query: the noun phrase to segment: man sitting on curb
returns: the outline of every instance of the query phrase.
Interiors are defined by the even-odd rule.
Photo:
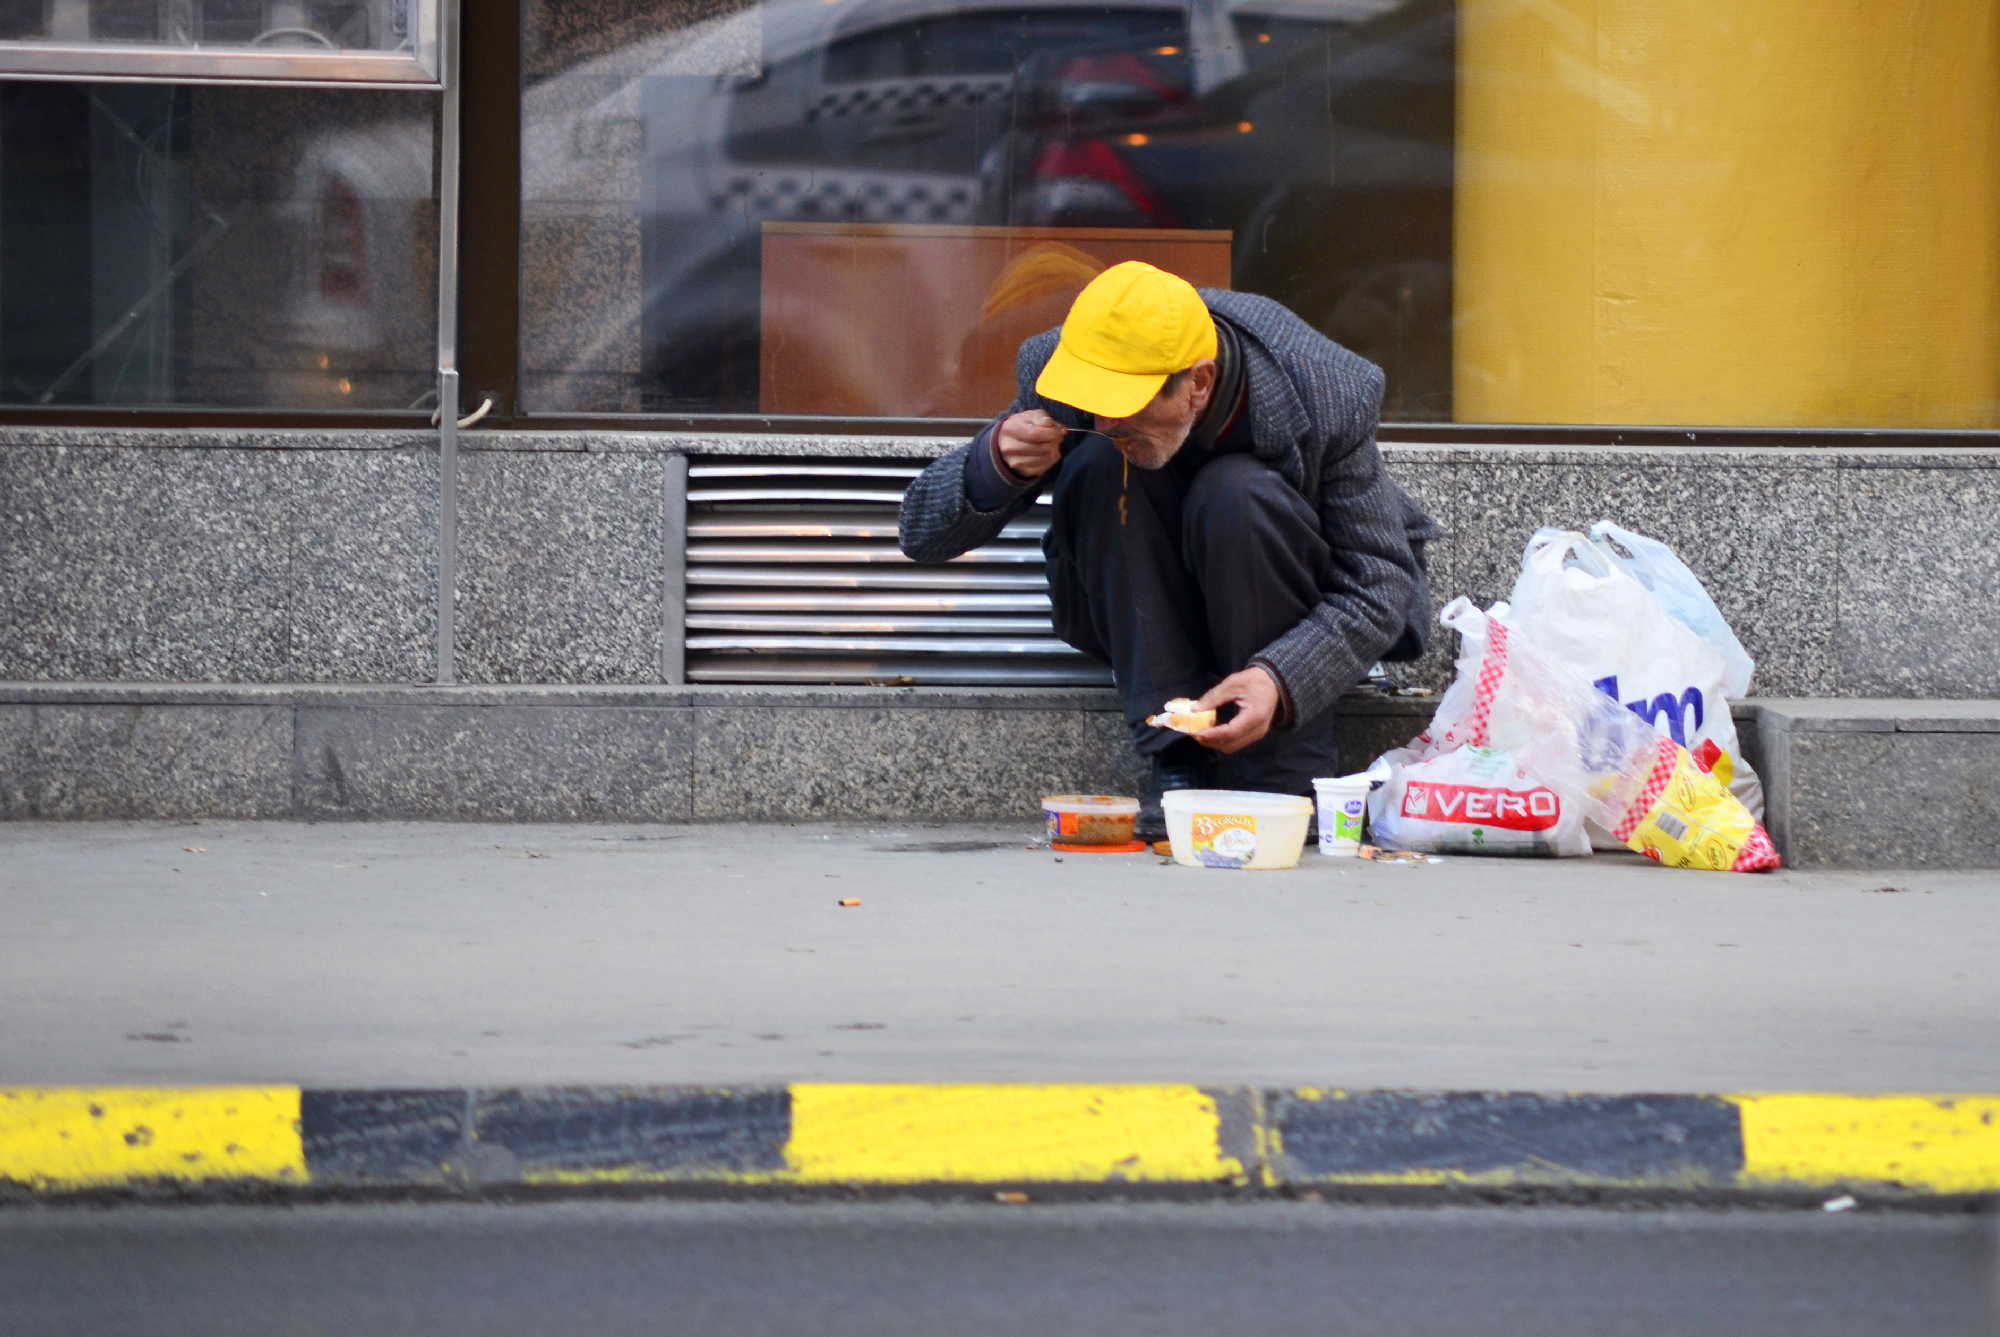
[[[1107,268],[1079,294],[1062,326],[1021,344],[1015,402],[971,441],[933,462],[905,491],[899,518],[902,551],[917,562],[943,562],[990,541],[1048,487],[1054,513],[1043,544],[1055,631],[1065,642],[1110,665],[1137,751],[1153,763],[1154,792],[1141,825],[1158,829],[1157,794],[1162,789],[1215,786],[1309,795],[1313,777],[1340,774],[1332,704],[1378,660],[1416,658],[1431,618],[1423,545],[1440,531],[1385,471],[1374,439],[1385,382],[1380,369],[1318,333],[1278,303],[1256,295],[1203,289],[1139,261]],[[1223,720],[1192,738],[1145,722],[1173,697],[1197,697],[1197,709],[1223,709]]]

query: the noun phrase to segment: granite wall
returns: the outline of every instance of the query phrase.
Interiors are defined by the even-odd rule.
[[[243,818],[669,822],[736,820],[977,819],[1034,815],[1035,795],[1079,790],[1128,792],[1142,780],[1110,694],[1092,689],[1045,690],[1030,704],[959,689],[197,686],[14,684],[0,699],[0,819]]]
[[[0,680],[385,684],[430,681],[435,674],[437,481],[434,439],[425,434],[15,429],[0,434]],[[1541,523],[1581,527],[1606,516],[1671,543],[1705,581],[1758,664],[1757,693],[1793,697],[2000,698],[1999,550],[1989,541],[2000,500],[2000,450],[1544,449],[1385,445],[1388,463],[1451,533],[1433,547],[1433,588],[1438,604],[1461,592],[1482,603],[1507,595],[1525,538]],[[668,498],[666,459],[677,453],[929,458],[950,443],[920,438],[468,433],[460,440],[457,679],[470,684],[658,684],[678,632],[664,578],[680,548],[680,517]],[[1443,645],[1401,674],[1412,685],[1439,687],[1449,678],[1449,652]]]
[[[676,571],[683,531],[668,463],[677,453],[929,458],[950,443],[933,440],[467,433],[458,480],[457,686],[434,686],[438,519],[435,440],[427,434],[13,430],[0,436],[0,818],[404,818],[563,821],[958,819],[1018,815],[1021,794],[1073,788],[1130,792],[1141,783],[1111,692],[1073,689],[678,687],[663,681],[678,645]],[[1389,464],[1451,532],[1434,550],[1435,597],[1503,598],[1531,529],[1611,517],[1670,542],[1704,578],[1758,662],[1760,695],[1739,705],[1739,731],[1767,786],[1774,839],[1799,864],[1992,867],[2000,754],[2000,615],[1990,517],[2000,501],[2000,451],[1548,450],[1390,445]],[[1342,704],[1342,750],[1358,765],[1421,728],[1433,700],[1358,692]],[[1413,685],[1441,687],[1451,666],[1442,646],[1403,675]]]

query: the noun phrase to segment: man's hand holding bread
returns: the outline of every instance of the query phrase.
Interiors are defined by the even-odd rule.
[[[1166,702],[1161,713],[1148,717],[1147,724],[1191,734],[1202,746],[1227,754],[1237,752],[1264,737],[1269,732],[1280,703],[1279,687],[1269,671],[1255,665],[1225,678],[1198,699],[1178,698]],[[1217,723],[1218,707],[1234,704],[1236,711],[1227,722]]]

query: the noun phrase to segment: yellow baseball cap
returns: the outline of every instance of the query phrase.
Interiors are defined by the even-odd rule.
[[[1062,327],[1058,346],[1036,381],[1037,393],[1102,418],[1123,418],[1141,410],[1157,393],[1167,377],[1217,353],[1217,336],[1211,315],[1195,288],[1185,280],[1141,261],[1124,261],[1101,272],[1078,294]]]

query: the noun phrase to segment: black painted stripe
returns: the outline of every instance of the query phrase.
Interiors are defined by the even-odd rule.
[[[438,1181],[465,1138],[469,1100],[464,1090],[303,1090],[300,1095],[300,1133],[310,1179],[323,1183],[417,1183]]]
[[[1271,1091],[1265,1103],[1278,1154],[1274,1168],[1280,1181],[1460,1173],[1526,1182],[1610,1181],[1623,1183],[1708,1184],[1733,1182],[1743,1165],[1740,1117],[1734,1104],[1713,1096],[1363,1092],[1347,1095]]]
[[[679,1087],[635,1088],[576,1087],[503,1090],[478,1093],[473,1108],[473,1139],[478,1149],[503,1149],[512,1155],[522,1174],[632,1171],[643,1173],[750,1173],[782,1169],[791,1130],[791,1097],[787,1088],[757,1088],[729,1091]]]

